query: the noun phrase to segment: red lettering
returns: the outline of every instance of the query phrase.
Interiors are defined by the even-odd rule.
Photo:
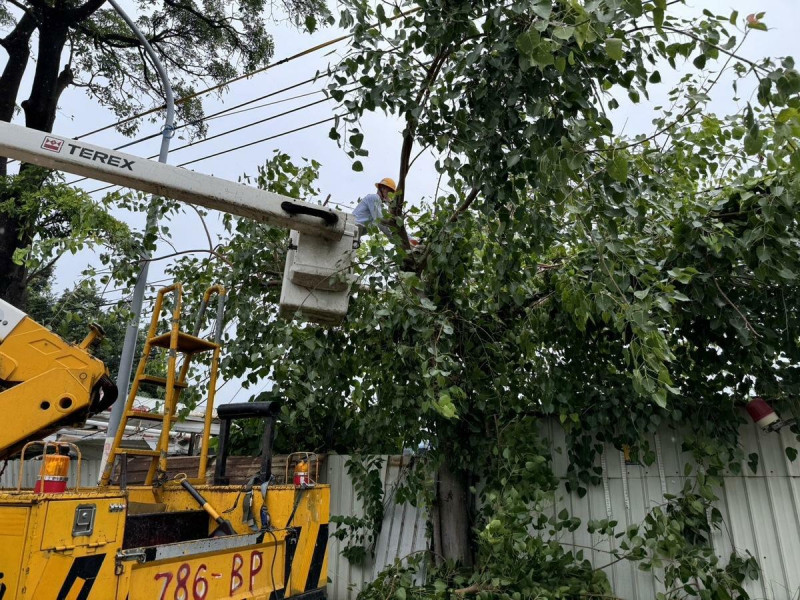
[[[251,593],[254,588],[255,577],[261,570],[263,566],[263,552],[255,550],[251,552],[250,563],[250,582],[249,589]]]
[[[164,585],[159,596],[159,600],[165,600],[166,596],[166,592],[169,585],[173,577],[172,573],[166,572],[158,573],[154,576],[154,580],[164,579]]]
[[[201,575],[207,568],[205,564],[201,564],[198,568],[194,579],[193,590],[193,600],[205,600],[209,590],[208,582],[206,578]]]
[[[230,584],[230,595],[232,596],[234,592],[243,586],[243,579],[241,573],[241,569],[244,563],[242,556],[238,554],[233,554]]]
[[[174,595],[174,600],[189,600],[189,593],[187,585],[190,574],[190,567],[187,563],[183,563],[178,569],[176,581],[176,589]]]

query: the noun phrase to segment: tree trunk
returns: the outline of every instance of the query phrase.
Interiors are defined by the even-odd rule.
[[[22,103],[26,118],[26,127],[48,132],[52,131],[59,99],[62,92],[68,83],[65,74],[69,73],[69,65],[65,67],[64,73],[60,74],[61,58],[68,34],[68,25],[60,11],[52,11],[42,19],[39,29],[39,39],[36,69],[30,97]]]
[[[0,120],[10,123],[13,117],[20,86],[30,55],[30,38],[36,26],[36,19],[29,13],[25,13],[10,34],[2,40],[2,45],[8,54],[8,59],[0,79]],[[7,159],[3,156],[0,160],[0,176],[7,175]]]
[[[466,474],[454,470],[445,463],[440,468],[437,475],[437,494],[436,503],[432,515],[433,523],[434,545],[437,561],[446,560],[453,561],[470,568],[473,564],[473,554],[470,542],[471,524],[470,494]]]
[[[67,39],[68,24],[61,11],[51,10],[41,17],[36,68],[30,96],[22,105],[26,118],[26,127],[48,132],[52,131],[59,99],[62,92],[71,81],[71,72],[68,65],[61,71],[61,56]],[[25,267],[14,263],[13,257],[15,250],[30,245],[35,235],[35,225],[38,215],[31,209],[0,215],[0,272],[3,276],[0,280],[0,297],[24,310],[26,299],[27,271]],[[28,165],[23,165],[21,171],[25,170]]]

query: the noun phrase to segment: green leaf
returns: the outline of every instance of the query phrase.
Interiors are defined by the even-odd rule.
[[[627,181],[628,171],[628,160],[626,155],[621,152],[617,152],[612,159],[612,160],[607,163],[607,172],[616,181],[623,183]]]
[[[355,161],[352,165],[352,170],[357,172],[361,172],[364,168],[362,163],[360,162],[362,161]]]
[[[538,0],[536,4],[532,7],[532,11],[538,16],[545,20],[549,20],[552,13],[552,5],[550,0]]]
[[[792,462],[793,462],[797,459],[798,453],[797,449],[793,447],[786,447],[785,450],[786,455],[788,459]]]
[[[618,38],[608,38],[605,42],[605,47],[607,55],[612,59],[616,61],[620,60],[624,57],[623,46],[623,40]]]
[[[527,57],[531,56],[534,50],[541,40],[540,34],[536,30],[532,29],[519,35],[515,42],[515,47],[522,55]]]
[[[759,153],[763,145],[763,138],[759,134],[755,134],[748,133],[744,138],[743,142],[743,146],[746,153],[750,155],[754,155]]]
[[[554,56],[549,44],[545,43],[541,43],[532,50],[531,59],[535,64],[541,68],[555,64],[554,63]]]
[[[665,13],[664,9],[660,8],[653,9],[653,21],[656,28],[659,32],[663,32],[663,26]]]
[[[706,55],[704,54],[700,54],[693,60],[693,64],[696,68],[701,70],[705,68],[706,64]]]
[[[748,465],[753,473],[757,473],[759,462],[759,455],[756,453],[750,453],[748,456]]]
[[[351,135],[349,141],[351,145],[355,148],[361,148],[363,142],[364,136],[361,132]]]
[[[568,40],[572,38],[575,32],[575,28],[570,26],[560,26],[553,29],[552,36],[561,40]]]

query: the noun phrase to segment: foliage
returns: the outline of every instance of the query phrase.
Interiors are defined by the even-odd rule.
[[[135,238],[127,225],[110,214],[110,208],[119,195],[108,196],[100,202],[94,202],[87,193],[63,183],[59,174],[36,167],[31,167],[18,175],[0,178],[0,198],[6,198],[0,205],[0,212],[10,216],[34,215],[33,235],[29,246],[16,249],[15,259],[26,266],[26,285],[43,276],[48,276],[57,260],[66,253],[74,254],[88,247],[126,255],[132,253],[135,246]]]
[[[364,562],[368,554],[374,554],[375,544],[382,527],[384,512],[384,500],[382,470],[384,460],[381,456],[350,457],[346,464],[349,475],[353,481],[357,499],[363,503],[363,517],[351,516],[331,516],[331,522],[337,525],[336,530],[332,533],[333,537],[347,541],[342,553],[351,563],[356,564]]]
[[[175,273],[230,273],[236,333],[225,368],[228,373],[274,382],[264,397],[285,401],[286,439],[303,439],[321,449],[382,453],[426,446],[433,460],[459,474],[464,489],[478,496],[480,511],[461,506],[476,564],[463,554],[451,557],[450,574],[411,586],[407,567],[385,573],[363,597],[439,597],[456,594],[563,597],[610,595],[607,581],[580,551],[560,544],[558,532],[588,526],[569,514],[539,521],[556,485],[549,465],[550,449],[538,442],[538,418],[557,419],[566,431],[570,490],[581,495],[600,480],[599,456],[604,444],[629,445],[645,464],[656,458],[646,439],[664,426],[679,431],[699,468],[681,494],[650,513],[639,528],[619,533],[611,523],[593,524],[619,543],[609,560],[633,560],[670,582],[667,597],[744,598],[743,582],[757,575],[752,558],[733,556],[724,565],[715,558],[707,534],[720,523],[711,507],[723,472],[740,470],[743,457],[737,443],[743,404],[753,391],[777,401],[787,417],[798,412],[798,313],[796,304],[800,249],[795,216],[800,195],[800,77],[791,58],[752,61],[738,52],[744,36],[764,28],[762,19],[705,13],[682,19],[668,3],[632,0],[471,2],[457,0],[400,2],[396,8],[344,0],[340,21],[354,33],[350,51],[341,61],[329,91],[349,112],[332,131],[360,170],[370,142],[357,124],[365,112],[384,111],[404,120],[397,192],[391,206],[391,244],[376,233],[361,244],[350,311],[343,327],[325,330],[279,321],[274,306],[285,236],[259,225],[232,221],[230,241],[220,251],[233,268],[211,259],[180,265]],[[433,148],[443,183],[422,203],[414,203],[413,152]],[[310,182],[294,190],[313,196],[308,171],[280,158],[259,173],[258,185],[279,191],[292,182]],[[655,111],[652,132],[624,136],[614,124],[652,94],[667,99]],[[727,79],[742,110],[728,116],[713,113],[709,102]],[[409,229],[425,246],[411,253]],[[363,85],[345,95],[346,83]]]

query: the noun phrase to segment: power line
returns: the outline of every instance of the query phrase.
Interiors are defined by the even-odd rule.
[[[181,167],[229,153],[241,149],[248,147],[274,139],[322,124],[328,122],[333,121],[341,115],[334,115],[334,116],[305,125],[277,134],[225,150],[209,155],[182,163],[176,166]]]
[[[174,127],[173,130],[177,130],[206,121],[242,113],[247,111],[278,104],[324,92],[324,90],[316,90],[311,92],[290,97],[237,111],[235,110],[253,103],[299,87],[315,80],[316,76],[281,89],[235,105],[199,119],[183,123]],[[161,136],[161,132],[157,132],[125,143],[113,148],[115,150],[121,150]],[[89,179],[89,177],[82,177],[66,183],[72,185]],[[295,109],[275,116],[271,118],[277,118],[299,109]],[[178,150],[183,147],[170,149],[171,152]],[[191,143],[196,144],[209,138],[204,138],[204,140]],[[158,155],[155,155],[150,157],[151,159]]]
[[[210,115],[201,120],[207,121],[221,118],[227,116],[231,116],[258,109],[314,95],[325,92],[320,89],[279,100],[245,108],[241,110],[234,110],[237,108],[264,98],[264,97],[249,101]]]
[[[328,122],[332,121],[342,115],[334,115],[334,116],[270,136],[261,139],[224,150],[179,164],[174,166],[182,167],[232,152],[268,141]],[[121,187],[114,184],[110,184],[87,192],[90,194],[106,190],[115,187]]]
[[[278,114],[274,115],[228,130],[222,132],[199,140],[182,145],[170,150],[170,153],[179,151],[189,147],[192,147],[208,141],[228,135],[248,128],[257,125],[276,119],[333,99],[330,96],[325,98],[288,110]],[[154,156],[148,157],[151,160]]]
[[[193,99],[211,92],[224,88],[231,84],[287,63],[352,37],[353,33],[347,35],[341,36],[309,48],[261,68],[244,74],[205,89],[175,100],[175,105],[181,105]],[[164,109],[166,105],[161,105],[136,114],[116,122],[91,131],[85,134],[79,136],[73,139],[81,139],[112,128],[131,122],[148,115]]]
[[[351,38],[355,34],[347,34],[327,41],[301,51],[295,54],[250,72],[233,78],[205,89],[175,100],[175,106],[183,104],[195,98],[223,88],[233,83],[243,80],[299,58],[313,53],[347,39]],[[73,139],[80,139],[135,120],[164,109],[166,105],[161,105],[127,118],[86,133]],[[419,12],[422,9],[418,7],[398,14],[385,20],[387,22],[392,22]],[[382,23],[378,22],[370,26],[370,28],[376,27]]]

